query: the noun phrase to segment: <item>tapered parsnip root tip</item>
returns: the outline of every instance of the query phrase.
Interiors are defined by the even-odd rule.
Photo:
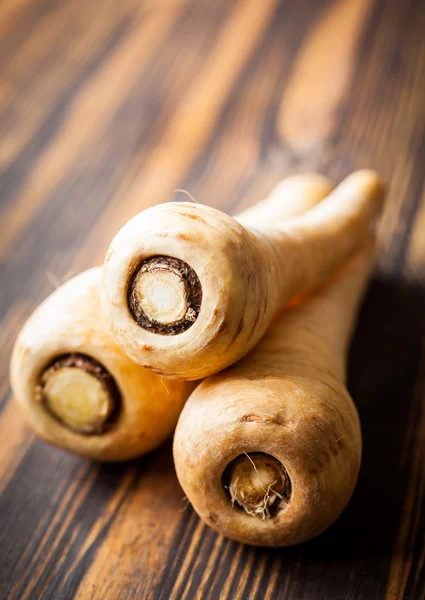
[[[46,368],[42,374],[36,388],[36,397],[56,419],[69,429],[81,434],[90,435],[103,433],[111,426],[118,412],[120,403],[120,395],[114,379],[104,367],[91,357],[76,352],[57,359]]]
[[[232,461],[227,467],[223,476],[223,484],[229,493],[231,502],[233,506],[237,505],[243,509],[251,516],[264,519],[273,517],[283,506],[288,503],[291,495],[291,484],[289,476],[282,464],[270,455],[259,453],[245,453]]]
[[[164,335],[176,335],[189,329],[197,319],[201,307],[202,297],[202,288],[198,277],[194,270],[182,260],[166,256],[155,256],[142,261],[134,273],[129,283],[128,290],[128,306],[135,321],[143,328],[154,333]]]
[[[370,195],[376,194],[379,201],[383,202],[384,201],[387,188],[386,184],[377,172],[372,169],[365,168],[354,172],[347,177],[347,179],[353,178],[357,180],[360,188],[361,184],[363,185],[363,193]]]

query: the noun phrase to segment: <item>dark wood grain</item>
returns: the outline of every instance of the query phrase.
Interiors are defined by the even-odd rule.
[[[425,4],[419,0],[302,0],[294,3],[275,0],[98,0],[2,0],[0,7],[0,317],[0,401],[0,593],[2,598],[42,599],[195,598],[322,600],[420,599],[425,597],[425,167]],[[111,237],[128,218],[147,206],[169,199],[177,188],[187,189],[196,199],[233,213],[264,196],[278,179],[293,172],[320,170],[339,179],[355,168],[367,166],[378,169],[389,184],[389,201],[382,223],[379,268],[363,309],[351,353],[349,386],[359,408],[363,426],[364,459],[355,496],[338,522],[316,540],[293,549],[253,549],[225,540],[203,526],[185,502],[174,473],[169,442],[149,456],[125,465],[97,465],[48,447],[28,432],[11,400],[7,372],[13,340],[28,314],[57,284],[83,268],[100,262]]]

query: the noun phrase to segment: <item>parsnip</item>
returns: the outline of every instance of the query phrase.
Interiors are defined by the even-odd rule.
[[[352,174],[321,203],[306,214],[289,222],[279,208],[292,198],[312,200],[310,207],[330,192],[329,182],[317,176],[290,178],[266,201],[234,219],[210,207],[184,202],[162,204],[142,212],[127,223],[115,237],[105,259],[103,275],[107,312],[118,342],[135,361],[169,377],[196,379],[215,373],[232,364],[248,352],[263,335],[277,309],[287,304],[290,299],[311,289],[338,269],[358,249],[360,241],[381,209],[384,188],[375,172],[365,170]]]
[[[22,408],[29,423],[36,433],[50,443],[92,458],[111,461],[126,460],[150,451],[157,446],[172,432],[184,402],[194,386],[188,382],[168,381],[135,363],[125,355],[116,343],[101,309],[99,292],[101,269],[95,268],[86,271],[67,282],[50,295],[28,319],[15,344],[11,364],[11,380],[15,397]]]
[[[280,546],[297,544],[317,535],[335,521],[350,499],[356,482],[361,456],[361,433],[357,412],[345,385],[346,355],[358,308],[370,272],[372,249],[370,244],[339,276],[308,299],[284,311],[272,324],[268,332],[254,350],[239,363],[223,372],[205,380],[192,394],[181,413],[174,439],[174,457],[177,474],[185,494],[203,521],[228,537],[253,545]]]

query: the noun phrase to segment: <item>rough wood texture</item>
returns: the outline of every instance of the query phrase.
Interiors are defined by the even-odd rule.
[[[0,83],[1,313],[0,520],[0,597],[19,599],[215,598],[244,599],[420,599],[425,597],[425,414],[424,410],[425,268],[425,4],[419,0],[305,0],[289,2],[274,0],[2,0],[0,7]],[[279,178],[288,173],[317,169],[339,179],[357,167],[377,168],[390,184],[390,197],[382,228],[379,271],[368,295],[351,353],[350,386],[363,422],[364,456],[360,479],[354,498],[340,520],[323,536],[298,548],[277,550],[251,549],[223,539],[204,527],[184,501],[173,471],[169,443],[145,459],[118,466],[95,465],[37,442],[23,424],[10,397],[7,369],[15,334],[33,308],[60,281],[82,268],[100,262],[111,235],[137,211],[171,196],[176,188],[188,189],[197,200],[234,212],[265,195]]]

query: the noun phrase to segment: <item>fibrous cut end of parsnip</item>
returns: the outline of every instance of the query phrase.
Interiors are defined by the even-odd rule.
[[[202,288],[198,277],[193,269],[186,263],[178,259],[166,256],[155,256],[144,260],[135,271],[129,282],[128,291],[128,304],[130,312],[139,326],[153,333],[164,335],[176,335],[189,329],[197,319],[200,310],[202,299]]]
[[[232,506],[238,506],[251,516],[263,519],[271,518],[284,505],[288,503],[291,493],[291,483],[288,475],[281,463],[271,456],[263,453],[244,453],[229,464],[224,474],[224,483],[229,493]]]
[[[68,428],[76,432],[87,435],[103,433],[110,425],[119,407],[119,393],[113,378],[103,366],[92,358],[81,354],[72,354],[56,359],[42,374],[36,389],[36,397],[55,418]]]

